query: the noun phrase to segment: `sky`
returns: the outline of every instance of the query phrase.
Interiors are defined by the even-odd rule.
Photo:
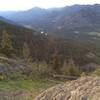
[[[13,11],[25,10],[35,7],[47,8],[58,7],[63,7],[68,5],[69,7],[69,5],[78,4],[96,4],[96,3],[100,4],[100,0],[0,0],[0,11],[4,11],[13,10],[11,11],[15,10]]]

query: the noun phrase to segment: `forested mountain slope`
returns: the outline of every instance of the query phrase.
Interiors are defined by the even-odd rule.
[[[71,39],[56,38],[51,36],[44,32],[45,33],[41,33],[37,31],[30,29],[28,29],[18,25],[14,25],[7,22],[1,20],[0,23],[0,37],[1,35],[0,41],[2,41],[3,30],[4,31],[6,31],[11,37],[13,48],[17,49],[16,50],[17,55],[23,56],[22,55],[24,43],[27,43],[29,48],[30,48],[31,55],[35,61],[36,59],[41,60],[45,60],[50,62],[50,61],[55,53],[62,56],[61,58],[61,60],[63,56],[63,59],[68,58],[68,59],[73,58],[77,64],[85,64],[93,61],[94,62],[99,62],[99,49],[100,49],[98,44],[96,44],[98,46],[95,46],[95,43],[94,41],[89,43],[85,42],[80,42],[79,40]],[[99,37],[97,40],[99,41]]]

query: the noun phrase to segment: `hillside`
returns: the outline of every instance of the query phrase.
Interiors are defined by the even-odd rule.
[[[98,52],[100,47],[99,45],[100,41],[100,5],[98,4],[94,4],[96,5],[78,5],[68,6],[61,8],[43,9],[37,7],[30,9],[26,11],[12,12],[0,12],[0,15],[4,16],[4,17],[9,19],[17,23],[29,28],[34,29],[41,31],[48,32],[46,33],[54,35],[58,37],[62,37],[66,39],[68,40],[66,41],[73,40],[71,41],[76,41],[85,43],[89,45],[94,45],[93,49],[94,47]]]
[[[74,81],[68,82],[64,84],[60,84],[45,91],[38,96],[33,100],[100,100],[100,77],[83,77],[79,79]]]
[[[8,23],[15,24],[12,20],[7,19],[1,16],[0,17],[0,21],[3,21]]]
[[[42,35],[37,31],[31,29],[25,28],[19,25],[15,25],[11,23],[6,22],[8,21],[0,20],[0,40],[1,42],[2,38],[3,31],[5,31],[10,35],[11,35],[12,44],[14,48],[15,48],[17,52],[17,56],[20,55],[21,55],[24,42],[28,43],[30,49],[31,48],[33,47],[34,44],[35,49],[37,49],[35,48],[39,49],[41,44],[42,44],[42,41],[46,41],[45,35]],[[35,47],[35,45],[36,43],[38,43],[36,46],[38,47]]]
[[[90,45],[94,45],[96,49],[100,48],[99,44],[100,42],[100,5],[98,4],[94,4],[96,5],[78,5],[68,6],[61,8],[43,9],[36,7],[26,11],[14,12],[4,12],[0,13],[0,15],[4,16],[4,17],[9,19],[19,24],[29,28],[34,29],[41,31],[47,32],[50,36],[51,34],[58,37],[62,37],[69,40],[73,40],[81,42],[88,43]]]
[[[93,63],[99,63],[100,59],[100,53],[99,38],[95,40],[87,40],[91,42],[89,43],[86,42],[88,41],[82,42],[78,41],[80,40],[72,39],[68,39],[58,38],[48,35],[50,33],[43,33],[41,34],[40,32],[30,29],[17,25],[14,25],[7,22],[1,20],[0,23],[0,37],[1,35],[0,42],[2,39],[2,33],[5,29],[11,36],[11,38],[14,49],[16,49],[16,55],[22,57],[23,55],[23,46],[25,42],[28,44],[31,54],[32,59],[35,60],[43,61],[44,59],[47,63],[51,63],[52,59],[52,57],[57,51],[59,56],[60,54],[62,57],[61,56],[62,62],[65,59],[70,59],[72,57],[76,64],[81,65],[87,64],[92,62]],[[94,37],[94,33],[90,33],[90,35]],[[96,45],[95,47],[95,43],[97,43]],[[98,33],[97,34],[99,37]]]

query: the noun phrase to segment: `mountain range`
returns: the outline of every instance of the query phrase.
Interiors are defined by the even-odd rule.
[[[100,5],[98,4],[94,4],[96,5],[78,5],[68,6],[61,8],[43,9],[36,7],[26,11],[12,12],[1,12],[0,15],[19,24],[26,26],[24,27],[29,27],[37,30],[48,32],[50,34],[56,35],[59,36],[70,36],[72,34],[76,34],[81,33],[82,36],[82,33],[95,32],[100,32]]]

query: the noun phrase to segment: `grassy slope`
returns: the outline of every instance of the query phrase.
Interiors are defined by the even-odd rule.
[[[61,83],[59,82],[54,81],[52,82],[46,80],[33,78],[35,79],[31,80],[26,80],[20,79],[22,80],[16,80],[2,81],[0,83],[0,99],[4,98],[5,96],[7,100],[13,100],[12,98],[14,98],[14,100],[19,100],[17,99],[20,98],[20,100],[22,99],[23,100],[28,100],[25,98],[29,98],[27,99],[29,100],[33,99],[36,95],[48,88],[57,84],[57,83]]]
[[[23,90],[36,91],[44,90],[45,89],[56,84],[56,82],[51,82],[44,80],[40,79],[36,79],[32,80],[28,79],[30,80],[17,80],[3,81],[0,82],[0,91],[10,91]]]
[[[27,100],[26,98],[28,98],[28,100],[32,100],[31,99],[31,98],[33,99],[36,95],[48,88],[53,86],[61,82],[55,80],[51,81],[45,80],[47,79],[42,79],[38,77],[34,76],[32,76],[32,78],[27,77],[19,72],[20,71],[16,71],[12,73],[6,73],[7,77],[2,80],[2,76],[4,77],[5,75],[0,74],[0,100]],[[0,68],[2,68],[2,70],[6,68],[7,66],[7,68],[12,66],[10,63],[9,66],[6,60],[6,63],[2,61],[0,61]],[[2,57],[1,58],[2,60]]]
[[[100,37],[100,33],[98,32],[89,32],[91,33],[87,33],[90,35]]]

